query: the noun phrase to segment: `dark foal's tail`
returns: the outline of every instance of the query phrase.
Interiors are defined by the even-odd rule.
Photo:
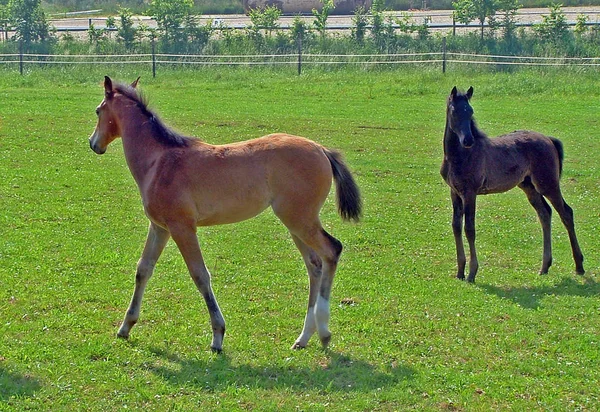
[[[558,139],[553,137],[550,137],[558,153],[559,157],[559,177],[562,173],[563,162],[564,156],[564,150],[562,142]]]
[[[331,163],[334,179],[336,186],[338,212],[344,220],[350,220],[359,221],[362,211],[362,202],[360,192],[356,183],[350,171],[344,162],[339,152],[323,148],[325,154]]]

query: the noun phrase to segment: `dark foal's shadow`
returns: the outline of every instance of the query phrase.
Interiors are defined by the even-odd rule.
[[[515,303],[524,308],[531,309],[538,309],[541,305],[541,300],[546,296],[556,295],[557,296],[571,296],[588,297],[600,295],[600,284],[588,276],[578,277],[564,277],[559,283],[550,286],[534,287],[529,287],[525,286],[519,287],[505,287],[478,283],[476,286],[488,293],[496,295],[502,298],[511,300]]]
[[[324,352],[327,358],[326,364],[315,364],[314,367],[252,365],[248,364],[232,364],[225,352],[208,359],[183,358],[179,355],[155,347],[152,351],[160,360],[148,369],[172,385],[193,385],[207,392],[220,392],[232,386],[238,387],[268,389],[285,388],[297,390],[308,390],[315,389],[334,392],[366,392],[379,388],[390,387],[402,381],[414,379],[415,372],[412,368],[401,366],[390,367],[388,372],[382,372],[366,362],[353,360],[349,357],[328,351]]]
[[[20,397],[30,397],[41,388],[41,386],[38,380],[29,376],[14,373],[5,370],[4,368],[0,366],[0,401],[5,401],[15,396]]]

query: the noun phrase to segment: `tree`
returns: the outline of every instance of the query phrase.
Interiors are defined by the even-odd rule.
[[[26,47],[33,42],[42,41],[49,39],[49,26],[46,20],[45,14],[41,6],[41,0],[10,0],[8,4],[8,13],[10,21],[15,30],[16,38],[22,41]]]
[[[6,4],[0,4],[0,40],[3,32],[6,36],[6,34],[9,24],[9,15],[8,8]]]
[[[322,39],[324,39],[326,35],[326,29],[328,17],[335,6],[333,0],[321,0],[323,5],[321,11],[316,9],[312,9],[312,13],[315,18],[313,22],[314,27],[320,34]]]
[[[511,43],[515,36],[516,24],[516,17],[518,9],[522,7],[518,0],[498,0],[498,13],[501,17],[501,21],[502,33],[504,39],[507,43]]]
[[[273,31],[278,29],[279,25],[278,21],[280,17],[282,12],[278,7],[274,6],[267,6],[263,8],[250,9],[249,13],[249,17],[251,21],[253,30],[258,31],[262,29],[266,32],[268,37],[271,37]]]
[[[368,23],[368,18],[367,13],[363,6],[356,7],[356,9],[352,18],[352,26],[351,35],[353,39],[358,43],[356,44],[362,45],[364,41],[366,30]]]
[[[553,43],[557,43],[565,40],[569,33],[567,20],[562,8],[562,4],[554,4],[550,6],[550,15],[546,15],[542,16],[542,22],[539,24],[533,27],[534,31],[545,41]]]
[[[122,42],[127,50],[131,50],[132,49],[136,39],[137,31],[134,26],[134,23],[132,18],[133,14],[131,10],[127,8],[119,8],[118,12],[120,24],[118,28],[117,33],[118,40]]]
[[[152,0],[149,10],[149,14],[156,20],[159,33],[166,44],[179,42],[182,38],[182,25],[188,16],[192,14],[193,4],[193,0]]]
[[[467,24],[476,19],[479,21],[481,32],[481,38],[483,41],[484,33],[484,26],[486,21],[493,23],[495,14],[498,10],[498,0],[457,0],[452,3],[455,12],[453,13],[455,20],[463,24]]]
[[[302,42],[309,33],[309,28],[305,20],[300,17],[302,16],[296,15],[294,19],[290,28],[291,36],[292,39],[298,39]]]

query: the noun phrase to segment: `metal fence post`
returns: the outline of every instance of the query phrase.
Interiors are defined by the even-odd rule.
[[[156,74],[156,66],[155,47],[155,40],[156,39],[152,38],[152,44],[151,42],[152,48],[152,70],[153,78],[155,78]]]
[[[23,42],[21,39],[19,42],[19,70],[21,75],[23,75]]]
[[[298,63],[297,67],[298,75],[301,75],[302,65],[302,35],[303,34],[299,33],[298,38]]]
[[[443,37],[442,42],[442,52],[443,56],[442,57],[442,68],[444,74],[446,71],[446,37]]]

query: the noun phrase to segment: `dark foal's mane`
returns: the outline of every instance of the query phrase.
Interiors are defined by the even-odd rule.
[[[485,139],[489,137],[486,134],[486,133],[479,129],[474,119],[472,119],[471,122],[471,130],[473,135],[476,140],[479,139]]]
[[[151,124],[152,132],[153,137],[162,144],[169,147],[187,147],[196,139],[182,135],[165,125],[159,117],[152,111],[148,107],[147,99],[134,88],[128,85],[120,84],[115,87],[115,91],[116,91],[131,100],[134,101],[144,116],[146,116]]]

